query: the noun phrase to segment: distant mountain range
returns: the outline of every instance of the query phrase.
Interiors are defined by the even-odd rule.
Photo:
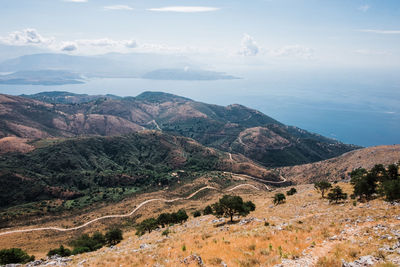
[[[72,137],[87,135],[96,135],[109,136],[127,134],[148,129],[155,130],[191,138],[206,146],[213,147],[225,152],[239,153],[266,166],[274,167],[300,164],[312,162],[334,157],[359,147],[350,145],[293,127],[284,125],[260,112],[237,104],[225,107],[197,102],[187,98],[159,92],[145,92],[136,97],[96,96],[79,95],[63,92],[51,92],[22,97],[5,95],[0,95],[0,137],[13,136],[24,138],[39,138]]]
[[[47,70],[40,70],[36,71],[20,71],[5,75],[0,75],[0,84],[15,84],[38,85],[54,85],[73,84],[77,84],[84,83],[84,79],[81,75],[73,73],[67,71]]]
[[[9,74],[6,76],[0,76],[0,83],[11,84],[38,84],[45,85],[74,83],[77,79],[72,80],[68,78],[73,74],[90,78],[92,77],[109,78],[138,78],[162,80],[208,80],[235,79],[236,77],[220,72],[205,70],[195,64],[189,59],[185,57],[155,54],[123,54],[113,53],[104,55],[92,56],[74,56],[65,54],[45,53],[40,54],[35,54],[25,55],[6,60],[0,63],[0,72]],[[54,79],[55,72],[57,72],[57,80]],[[34,75],[34,79],[30,78]]]

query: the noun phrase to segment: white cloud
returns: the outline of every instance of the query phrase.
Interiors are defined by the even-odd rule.
[[[372,7],[368,5],[363,5],[359,7],[358,6],[358,10],[363,11],[361,12],[366,12]]]
[[[130,11],[128,10],[133,10],[133,8],[127,5],[113,5],[109,6],[104,6],[104,9],[107,10],[125,10]]]
[[[358,31],[363,32],[370,33],[383,34],[400,34],[400,30],[385,30],[369,29],[362,29]]]
[[[89,1],[87,0],[62,0],[65,2],[81,3],[85,3]]]
[[[138,45],[136,41],[135,40],[131,40],[129,41],[125,41],[124,43],[125,47],[130,48],[134,48],[138,47]]]
[[[197,6],[167,6],[169,7],[156,8],[152,8],[148,9],[149,11],[162,12],[175,12],[188,13],[207,12],[216,11],[220,9],[220,8],[213,7]]]
[[[245,34],[241,42],[241,49],[239,52],[239,54],[246,56],[254,56],[258,54],[260,49],[259,48],[258,44],[255,42],[254,38],[247,34]]]
[[[277,57],[288,57],[295,58],[310,59],[314,56],[314,52],[313,49],[298,45],[289,45],[277,49],[269,50],[269,54],[272,56]]]
[[[61,51],[72,52],[77,50],[78,48],[77,44],[75,43],[70,42],[68,43],[63,43],[61,49]]]
[[[37,30],[35,29],[28,28],[21,31],[16,31],[9,34],[8,36],[4,37],[0,37],[0,42],[10,45],[14,45],[21,46],[27,45],[46,46],[50,44],[54,41],[53,38],[45,38],[39,34]]]

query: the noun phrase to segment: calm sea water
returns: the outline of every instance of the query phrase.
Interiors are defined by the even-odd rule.
[[[22,94],[31,94],[46,91],[68,91],[76,93],[97,94],[114,94],[122,96],[135,96],[145,91],[163,91],[191,98],[198,101],[223,105],[238,103],[257,109],[270,116],[288,125],[292,125],[348,143],[364,146],[369,146],[400,143],[400,79],[396,75],[382,74],[368,75],[368,73],[348,74],[344,72],[335,74],[329,73],[276,73],[263,71],[244,73],[234,73],[243,78],[238,80],[204,81],[159,81],[140,79],[92,79],[85,84],[54,86],[0,85],[0,93],[17,95]]]

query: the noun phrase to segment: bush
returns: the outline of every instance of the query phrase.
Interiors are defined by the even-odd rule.
[[[98,248],[98,243],[94,240],[87,234],[83,234],[77,239],[70,242],[70,243],[74,248],[73,252],[77,248],[88,248],[90,252],[91,251],[97,250],[95,249]],[[73,254],[75,254],[74,252]]]
[[[25,263],[32,261],[34,261],[35,257],[33,256],[29,256],[26,252],[19,248],[12,248],[10,249],[4,249],[0,250],[0,265],[12,264]]]
[[[93,251],[88,247],[75,247],[72,252],[73,256],[74,255],[85,253]]]
[[[123,238],[123,234],[121,229],[115,228],[114,229],[110,229],[105,235],[105,241],[107,245],[112,246],[110,245],[115,245],[121,242]]]
[[[285,195],[281,193],[276,193],[273,198],[273,203],[276,205],[284,203],[286,199]]]
[[[200,217],[201,216],[201,212],[199,211],[195,211],[193,214],[194,217]]]
[[[170,233],[169,229],[167,229],[163,231],[162,234],[163,236],[167,236],[167,238]]]
[[[50,256],[57,255],[58,255],[62,257],[67,257],[71,255],[71,250],[64,248],[64,247],[62,244],[58,249],[54,249],[49,251],[47,254],[47,256],[52,257]]]
[[[210,205],[206,206],[203,212],[203,215],[208,215],[213,213],[213,211]]]
[[[287,196],[289,196],[293,195],[297,193],[297,190],[295,188],[291,188],[290,190],[286,192]]]

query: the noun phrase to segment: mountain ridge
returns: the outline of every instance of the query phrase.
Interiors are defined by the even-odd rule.
[[[98,96],[91,99],[86,96],[65,94],[56,100],[52,91],[47,99],[43,92],[40,99],[49,102],[42,102],[24,97],[0,95],[0,137],[15,136],[21,138],[35,138],[70,137],[86,135],[97,135],[108,136],[126,134],[147,129],[154,129],[173,134],[192,138],[204,145],[228,152],[239,153],[266,166],[274,167],[279,166],[302,164],[334,157],[359,147],[343,144],[338,141],[305,131],[295,127],[287,126],[256,110],[241,105],[235,104],[224,107],[195,101],[187,98],[160,92],[145,92],[136,97],[122,97],[124,98]],[[77,99],[82,98],[90,100],[86,102],[77,100],[73,103],[63,100],[70,97]]]

